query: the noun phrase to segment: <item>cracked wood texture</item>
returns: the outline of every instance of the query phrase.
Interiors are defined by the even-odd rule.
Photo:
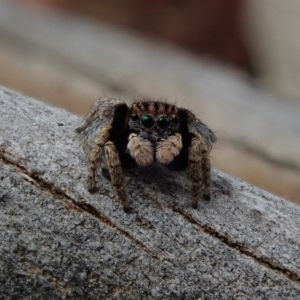
[[[210,202],[201,201],[197,210],[191,208],[190,195],[190,183],[185,173],[173,173],[160,168],[145,172],[134,170],[126,175],[127,189],[134,212],[126,215],[117,199],[110,183],[99,175],[98,179],[99,191],[92,196],[86,189],[87,162],[79,146],[74,130],[82,121],[79,117],[15,93],[2,87],[0,91],[0,254],[0,297],[14,299],[67,298],[109,299],[294,299],[300,296],[300,207],[214,169],[212,179],[212,198]]]

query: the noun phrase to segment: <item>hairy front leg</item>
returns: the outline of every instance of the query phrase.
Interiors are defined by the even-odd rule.
[[[107,141],[109,138],[109,134],[111,127],[112,126],[108,126],[108,127],[103,128],[98,136],[96,137],[93,149],[91,151],[89,157],[89,164],[88,185],[88,189],[91,193],[95,192],[96,188],[96,184],[95,177],[96,171],[100,163],[104,146]]]
[[[127,195],[125,189],[124,182],[124,178],[121,163],[117,150],[113,142],[109,141],[105,144],[105,153],[107,164],[108,169],[111,180],[111,184],[112,183],[123,206],[124,210],[124,211],[128,212],[130,211],[130,207],[128,203]]]
[[[192,137],[191,144],[189,150],[188,161],[189,159],[189,167],[191,175],[193,196],[192,199],[192,204],[195,209],[198,205],[199,198],[203,187],[203,197],[206,201],[210,199],[210,168],[211,168],[210,164],[209,153],[206,145],[203,139],[200,135],[196,135]]]
[[[202,169],[203,177],[203,198],[206,200],[210,200],[211,196],[211,164],[209,156],[209,154],[206,149],[205,151],[203,151]]]

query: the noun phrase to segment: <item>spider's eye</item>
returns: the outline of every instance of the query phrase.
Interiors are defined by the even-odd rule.
[[[165,129],[169,126],[170,122],[170,118],[166,116],[161,116],[157,119],[156,123],[157,121],[157,126],[161,129]]]
[[[134,113],[132,114],[131,114],[130,118],[132,119],[130,120],[137,121],[139,118],[138,114]]]
[[[153,117],[151,115],[147,115],[147,114],[141,117],[141,121],[142,125],[146,128],[150,128],[149,129],[153,127],[155,125],[155,121]]]

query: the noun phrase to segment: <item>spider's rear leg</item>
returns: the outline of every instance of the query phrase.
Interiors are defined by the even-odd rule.
[[[198,205],[198,201],[203,187],[203,197],[206,201],[210,199],[210,170],[211,166],[210,165],[209,152],[205,143],[203,139],[200,134],[195,134],[192,138],[188,156],[189,168],[191,173],[192,187],[193,196],[192,197],[192,204],[195,209]]]
[[[105,153],[107,164],[108,169],[111,181],[123,206],[124,210],[124,211],[128,212],[131,210],[129,205],[128,202],[124,184],[124,178],[121,163],[118,152],[113,142],[109,141],[105,144]]]
[[[95,144],[89,156],[89,165],[88,186],[88,190],[92,193],[96,192],[96,187],[95,176],[97,168],[100,163],[102,156],[103,148],[106,142],[108,141],[111,128],[111,126],[110,126],[103,128],[100,133],[95,140]]]

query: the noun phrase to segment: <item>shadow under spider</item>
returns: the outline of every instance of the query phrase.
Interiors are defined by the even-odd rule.
[[[170,189],[173,195],[177,191],[179,191],[189,187],[189,183],[187,179],[184,175],[184,171],[177,171],[169,170],[161,166],[152,166],[150,167],[141,168],[139,167],[133,167],[124,171],[124,175],[128,178],[128,184],[129,186],[131,181],[136,181],[138,178],[138,183],[143,186],[144,185],[150,187],[154,190],[158,191],[164,194],[170,195]],[[108,180],[111,180],[109,172],[107,168],[101,168],[102,176]]]

